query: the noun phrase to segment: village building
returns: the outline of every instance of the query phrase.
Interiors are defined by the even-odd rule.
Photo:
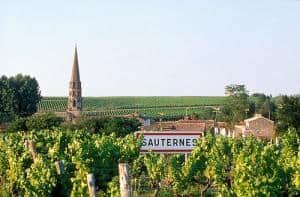
[[[253,117],[245,120],[239,125],[235,125],[234,129],[228,129],[226,122],[218,122],[214,120],[191,120],[186,118],[181,120],[175,121],[169,121],[155,122],[149,125],[141,127],[141,130],[146,131],[195,131],[203,133],[203,134],[208,131],[212,131],[216,135],[220,135],[222,136],[235,138],[242,137],[248,137],[252,136],[261,139],[265,139],[269,140],[273,139],[275,134],[274,127],[274,122],[271,120],[266,118],[259,114],[257,114]]]
[[[214,120],[193,120],[186,118],[181,120],[175,121],[167,121],[155,122],[149,125],[141,127],[141,130],[146,131],[176,131],[180,132],[185,131],[190,131],[202,133],[204,136],[204,132],[208,130],[210,130],[214,128]]]
[[[251,118],[244,120],[244,123],[241,125],[235,125],[234,130],[234,136],[232,137],[246,137],[253,136],[259,139],[266,139],[270,140],[274,138],[275,137],[274,122],[271,120],[262,116],[261,114],[255,114],[255,116]]]
[[[67,120],[73,120],[77,117],[79,117],[82,110],[82,93],[80,77],[79,69],[78,54],[77,50],[77,46],[75,46],[75,50],[73,64],[71,78],[69,84],[69,92],[67,108]]]
[[[224,122],[215,122],[214,127],[214,133],[215,135],[219,135],[229,137],[231,136],[231,133],[227,127],[227,124]]]

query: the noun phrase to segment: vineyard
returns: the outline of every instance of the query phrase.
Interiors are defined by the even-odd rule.
[[[225,101],[225,97],[206,97],[189,96],[185,97],[87,97],[83,98],[83,113],[87,115],[108,116],[115,116],[126,115],[135,113],[139,113],[142,117],[157,118],[162,115],[171,119],[174,118],[180,118],[187,114],[197,113],[201,117],[210,115],[212,112],[212,107],[223,105]],[[67,97],[46,97],[39,103],[38,110],[40,112],[62,112],[66,111],[67,105]]]
[[[0,135],[0,196],[88,196],[89,192],[87,181],[87,174],[94,173],[97,196],[119,196],[118,161],[128,162],[130,167],[131,188],[132,196],[192,196],[298,196],[300,191],[300,159],[299,140],[295,131],[290,131],[283,136],[279,145],[250,138],[235,139],[220,137],[207,136],[199,140],[197,145],[186,161],[182,155],[171,155],[167,156],[154,154],[139,154],[140,141],[131,134],[123,138],[117,138],[114,134],[110,135],[91,134],[85,131],[65,131],[60,128],[53,131],[45,130],[25,133],[19,132]],[[62,164],[62,168],[57,168],[58,161]]]

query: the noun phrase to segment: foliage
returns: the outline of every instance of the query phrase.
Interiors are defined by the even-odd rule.
[[[155,196],[157,196],[161,186],[161,182],[165,173],[164,169],[166,168],[166,163],[164,160],[163,155],[160,155],[151,153],[147,155],[145,155],[144,159],[144,163],[146,167],[148,175],[150,179],[151,185],[151,187],[155,189]]]
[[[37,111],[37,105],[41,99],[41,97],[38,83],[36,79],[26,75],[17,74],[19,75],[7,78],[5,75],[0,78],[0,105],[1,121],[7,121],[11,120],[15,117],[25,117],[31,115]]]
[[[38,115],[33,116],[28,118],[26,122],[26,127],[27,125],[28,130],[37,130],[48,129],[52,129],[53,127],[57,127],[61,125],[63,121],[63,118],[57,116],[53,114],[47,113],[46,114]]]
[[[140,123],[137,119],[133,118],[115,117],[93,118],[89,118],[83,117],[76,122],[76,124],[70,123],[65,123],[64,127],[72,130],[81,129],[87,130],[91,133],[99,133],[109,135],[114,132],[118,137],[123,137],[130,133],[132,133],[138,130],[138,128],[141,124]]]
[[[225,87],[225,91],[228,96],[227,95],[226,101],[223,107],[222,111],[223,119],[227,122],[229,127],[233,129],[234,125],[245,119],[250,114],[246,112],[249,112],[250,103],[248,97],[248,92],[245,87],[244,85],[229,85]]]
[[[293,127],[296,128],[297,132],[300,133],[300,96],[281,96],[278,100],[277,106],[278,104],[278,106],[276,114],[277,124],[277,130],[280,132],[286,131],[289,127]]]
[[[300,150],[299,148],[298,154],[295,165],[296,165],[295,173],[293,174],[292,181],[293,186],[295,189],[294,188],[295,192],[295,193],[299,193],[300,191]]]
[[[47,113],[48,114],[36,115],[25,118],[19,118],[14,121],[10,123],[7,129],[8,132],[21,131],[38,130],[47,129],[51,129],[55,127],[57,127],[61,125],[64,119],[53,114]]]
[[[86,177],[90,173],[95,174],[97,193],[109,196],[119,196],[118,173],[118,161],[128,161],[131,167],[131,177],[135,181],[137,190],[135,195],[152,194],[159,196],[277,196],[298,195],[300,188],[299,178],[300,170],[300,154],[299,137],[295,131],[290,129],[282,136],[279,146],[265,141],[260,141],[253,138],[234,139],[209,135],[199,139],[194,149],[185,162],[184,155],[162,155],[153,153],[139,155],[139,149],[141,142],[131,134],[119,139],[115,134],[106,135],[79,130],[65,130],[56,128],[51,130],[6,133],[0,135],[0,196],[85,196],[88,192]],[[35,144],[38,155],[35,160],[24,142],[31,139]],[[55,161],[62,161],[64,168],[63,174],[58,174],[55,165]]]
[[[287,181],[287,185],[286,192],[293,193],[299,191],[300,188],[297,181],[299,178],[299,164],[298,166],[299,150],[300,146],[299,145],[299,137],[295,131],[295,129],[288,129],[288,131],[284,133],[281,139],[281,145],[280,143],[281,148],[280,152],[279,163],[283,168],[285,172],[285,178]]]
[[[225,95],[230,96],[237,96],[248,95],[248,91],[246,89],[245,85],[241,84],[232,84],[225,86]]]
[[[0,157],[0,195],[13,194],[16,196],[48,196],[52,195],[67,196],[81,196],[87,193],[87,183],[86,178],[88,173],[94,173],[96,180],[96,185],[99,191],[107,191],[107,184],[112,181],[112,177],[118,176],[118,161],[121,160],[130,162],[135,160],[139,154],[140,141],[136,140],[133,135],[129,135],[124,138],[117,138],[115,134],[109,135],[90,134],[85,131],[65,131],[58,129],[52,130],[43,130],[39,132],[34,131],[6,133],[0,135],[0,146],[1,150]],[[31,140],[35,143],[38,156],[33,160],[30,150],[24,145],[26,140]],[[64,168],[63,173],[59,175],[55,166],[55,161],[62,161]]]
[[[183,157],[179,155],[175,155],[168,157],[163,157],[159,155],[151,154],[143,156],[144,160],[139,159],[138,164],[132,167],[137,168],[142,179],[143,164],[147,166],[147,175],[153,183],[151,192],[156,192],[159,184],[160,193],[163,194],[163,191],[168,191],[169,196],[268,196],[295,195],[299,190],[299,155],[299,145],[297,142],[298,137],[293,131],[289,131],[283,139],[280,146],[263,141],[259,141],[253,138],[235,139],[220,137],[214,137],[209,135],[204,138],[200,139],[197,145],[194,149],[186,162],[183,161]]]
[[[13,108],[13,94],[12,90],[7,87],[9,87],[8,78],[5,76],[1,76],[0,81],[0,123],[4,122],[8,122],[14,119],[15,117],[14,111],[12,110]]]
[[[36,161],[25,171],[25,175],[26,179],[22,180],[21,185],[22,189],[24,189],[24,196],[49,196],[52,192],[54,188],[57,183],[57,177],[56,179],[57,174],[55,171],[54,165],[49,165],[49,161],[45,160],[40,156],[36,159]]]
[[[114,176],[116,177],[113,177],[111,182],[108,183],[108,189],[107,193],[111,196],[115,197],[119,197],[120,195],[119,180],[119,176]]]
[[[235,167],[233,171],[234,180],[233,187],[234,192],[239,196],[243,195],[252,196],[275,196],[280,194],[284,189],[286,183],[285,180],[285,175],[282,167],[276,162],[279,156],[279,152],[274,144],[270,144],[266,145],[262,142],[257,142],[252,139],[252,140],[247,141],[235,159]]]
[[[255,93],[250,96],[250,111],[261,114],[265,117],[267,117],[273,120],[275,119],[275,110],[276,106],[274,102],[274,100],[270,94],[270,96],[260,93]]]
[[[24,131],[28,131],[26,124],[27,118],[18,118],[9,124],[7,129],[5,130],[9,132]]]

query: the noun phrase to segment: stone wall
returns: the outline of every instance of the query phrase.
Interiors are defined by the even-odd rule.
[[[251,135],[256,136],[254,137],[261,138],[271,139],[273,138],[275,133],[274,128],[274,122],[265,118],[261,117],[250,121],[245,121],[245,133],[244,133],[246,136]]]

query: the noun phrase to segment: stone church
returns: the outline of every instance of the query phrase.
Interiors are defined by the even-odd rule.
[[[77,46],[75,46],[75,50],[73,64],[71,78],[69,84],[69,92],[67,108],[67,120],[71,121],[80,116],[80,114],[82,110],[82,93],[80,77],[79,69],[78,54],[77,50]]]

